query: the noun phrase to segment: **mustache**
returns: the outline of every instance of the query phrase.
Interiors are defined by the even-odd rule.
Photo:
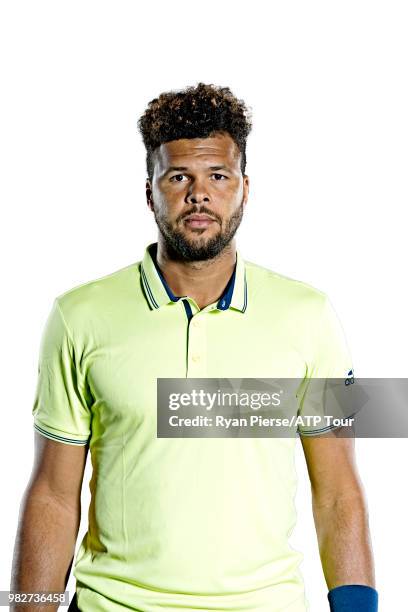
[[[178,217],[176,221],[178,222],[191,215],[196,214],[205,214],[216,221],[221,224],[221,220],[219,216],[215,215],[213,211],[205,207],[200,207],[202,208],[194,208],[190,210],[184,212]]]

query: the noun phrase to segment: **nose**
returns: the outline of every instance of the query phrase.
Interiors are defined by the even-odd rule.
[[[207,190],[204,183],[202,181],[194,180],[192,183],[187,195],[186,196],[186,202],[190,204],[198,204],[206,202],[206,203],[210,202],[210,198]]]

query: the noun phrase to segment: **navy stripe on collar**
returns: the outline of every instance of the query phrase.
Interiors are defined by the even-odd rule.
[[[219,299],[217,304],[217,308],[221,310],[227,310],[230,306],[233,294],[235,282],[236,272],[236,262],[232,274],[226,286],[222,295]],[[173,293],[165,279],[163,274],[160,268],[157,263],[156,258],[156,253],[158,249],[154,248],[149,250],[153,262],[160,278],[170,299],[175,302],[182,298],[188,296],[177,296]]]

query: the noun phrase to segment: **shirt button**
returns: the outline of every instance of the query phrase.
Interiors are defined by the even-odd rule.
[[[198,328],[200,326],[200,322],[197,320],[193,320],[192,324],[193,324],[194,327]]]
[[[196,354],[195,353],[192,357],[192,361],[195,362],[196,362],[200,361],[200,357],[201,359],[200,355]]]

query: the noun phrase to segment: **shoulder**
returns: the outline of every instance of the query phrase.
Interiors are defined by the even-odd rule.
[[[105,275],[95,278],[74,286],[61,293],[55,297],[55,302],[69,326],[78,326],[82,321],[82,324],[101,313],[110,311],[114,304],[137,290],[138,284],[140,260]]]
[[[246,273],[248,286],[249,291],[254,295],[255,299],[266,300],[266,303],[277,304],[289,310],[296,309],[307,309],[315,312],[324,309],[329,299],[326,293],[322,290],[305,281],[293,278],[258,264],[251,261],[245,260]]]

